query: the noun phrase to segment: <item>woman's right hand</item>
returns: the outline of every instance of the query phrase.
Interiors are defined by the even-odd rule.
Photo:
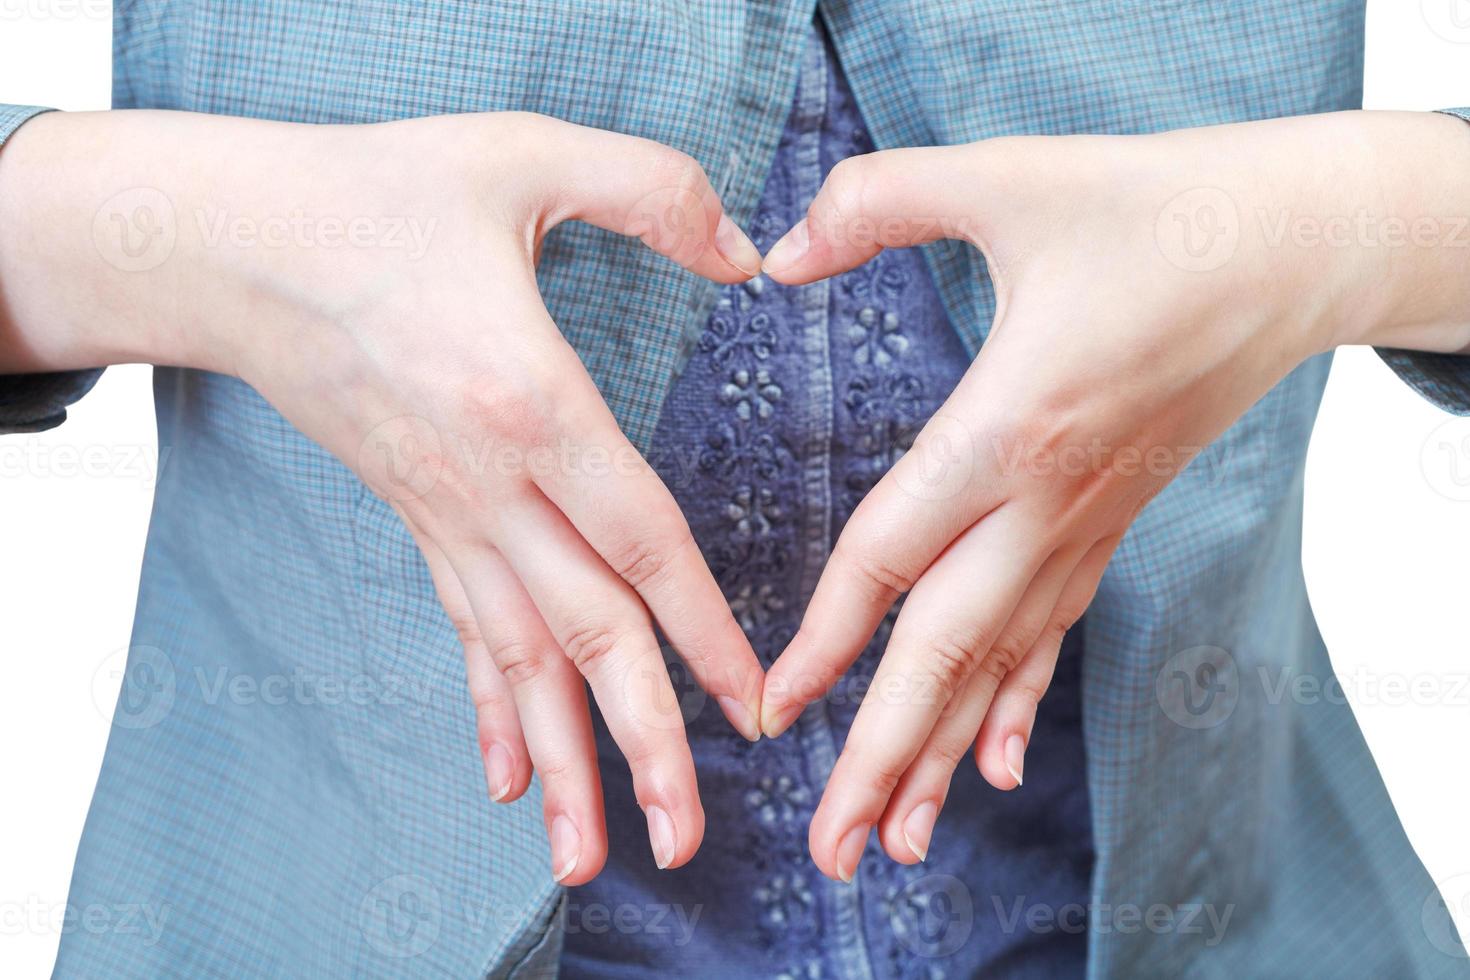
[[[554,873],[565,885],[586,882],[602,868],[608,846],[585,679],[631,769],[658,866],[680,866],[698,850],[704,823],[690,749],[649,613],[738,731],[757,738],[762,675],[671,494],[627,439],[539,297],[534,267],[545,232],[572,218],[643,240],[674,261],[721,284],[745,280],[759,270],[760,255],[728,218],[697,163],[656,143],[521,113],[467,114],[361,126],[313,126],[164,112],[42,115],[23,126],[0,154],[0,372],[52,371],[132,361],[191,366],[240,376],[303,432],[341,459],[400,513],[426,557],[441,600],[463,642],[490,794],[502,803],[518,798],[539,770]],[[159,232],[148,194],[159,194],[178,219],[164,258],[153,264],[145,247],[111,256],[93,245],[98,206],[125,188],[148,188],[119,198],[120,231]],[[403,247],[385,247],[384,236],[405,215]]]

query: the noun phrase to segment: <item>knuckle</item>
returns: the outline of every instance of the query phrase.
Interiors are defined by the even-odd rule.
[[[963,739],[950,733],[937,733],[926,750],[926,754],[931,765],[945,773],[952,773],[969,754],[973,741],[973,737]]]
[[[692,535],[686,527],[681,538],[671,547],[658,540],[641,538],[628,541],[611,552],[606,559],[609,565],[616,574],[633,588],[640,591],[664,574],[669,567],[674,552],[692,542]]]
[[[710,186],[704,170],[695,158],[684,152],[662,144],[654,144],[651,163],[651,171],[656,184],[681,194],[690,193],[702,197],[704,190]]]
[[[992,691],[996,690],[1009,674],[1010,668],[996,656],[987,655],[978,659],[974,667],[975,672],[986,680],[988,689]]]
[[[1087,595],[1065,600],[1054,612],[1052,621],[1048,623],[1047,632],[1048,639],[1054,639],[1059,643],[1071,629],[1081,621],[1091,600],[1092,596],[1090,591]]]
[[[1080,612],[1074,614],[1069,610],[1058,610],[1054,619],[1047,624],[1042,633],[1040,640],[1049,648],[1056,649],[1060,647],[1067,634],[1082,616]]]
[[[491,645],[490,650],[492,661],[504,679],[513,686],[519,686],[535,680],[542,675],[547,666],[547,653],[535,644],[516,639],[507,639]]]
[[[483,636],[477,621],[469,613],[457,613],[450,616],[452,626],[462,646],[468,651],[473,651],[482,648],[484,644]]]
[[[825,205],[836,218],[851,218],[864,214],[864,205],[871,166],[870,161],[863,157],[849,157],[838,162],[831,171],[827,179],[824,190]]]
[[[573,628],[564,639],[563,647],[567,656],[584,676],[589,676],[600,668],[601,664],[621,648],[627,635],[624,629],[601,623],[581,625]]]
[[[632,772],[637,773],[648,772],[655,769],[663,754],[656,743],[647,738],[636,735],[625,739],[620,748]]]
[[[542,388],[525,375],[513,381],[501,376],[465,381],[459,393],[459,410],[473,432],[482,433],[494,440],[522,446],[531,446],[545,444],[552,435],[552,417]]]
[[[703,168],[688,154],[660,144],[652,144],[647,169],[647,191],[630,216],[625,231],[639,235],[646,245],[686,267],[696,263],[709,244],[710,224],[715,195]]]
[[[491,740],[490,731],[498,722],[513,716],[514,704],[510,699],[499,693],[480,691],[471,691],[471,697],[482,734],[482,748]]]
[[[908,767],[902,760],[885,756],[873,760],[871,767],[866,771],[870,774],[869,783],[884,798],[892,794],[907,771]]]
[[[892,561],[887,548],[864,547],[843,549],[840,542],[836,550],[844,554],[834,554],[834,558],[846,563],[874,598],[891,601],[912,588],[915,577]]]
[[[1017,665],[1030,649],[1033,641],[1030,637],[1007,630],[994,641],[984,659],[1006,674]]]
[[[926,644],[932,676],[938,698],[946,702],[958,692],[976,665],[975,651],[979,648],[975,636],[968,631],[951,630],[933,634]]]
[[[544,785],[555,785],[569,782],[577,776],[577,767],[567,758],[559,756],[553,758],[535,761],[535,770]]]
[[[1006,690],[1006,698],[1026,710],[1033,715],[1046,691],[1046,684],[1028,677],[1014,676]]]

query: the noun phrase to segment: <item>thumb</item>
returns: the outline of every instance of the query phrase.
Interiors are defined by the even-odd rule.
[[[913,246],[949,237],[979,243],[981,214],[988,209],[988,188],[996,182],[983,161],[983,143],[956,146],[894,149],[848,158],[835,165],[803,218],[773,247],[763,262],[763,271],[777,281],[795,286],[831,276],[863,264],[884,249]]]
[[[721,283],[741,282],[759,273],[761,257],[753,243],[725,213],[718,196],[700,164],[690,155],[652,140],[556,121],[558,130],[542,163],[542,176],[553,203],[547,228],[566,220],[580,220],[616,233],[641,238],[647,246],[696,274]]]

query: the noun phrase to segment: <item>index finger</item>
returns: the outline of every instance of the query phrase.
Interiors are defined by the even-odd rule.
[[[729,722],[747,739],[754,741],[761,735],[758,721],[764,674],[752,648],[709,569],[674,498],[652,468],[618,430],[609,413],[583,426],[590,445],[607,447],[624,464],[611,466],[605,474],[588,472],[586,467],[557,467],[536,483],[613,571],[637,592],[700,686],[717,701]]]
[[[540,407],[545,412],[512,412],[513,419],[493,418],[497,433],[526,448],[523,459],[531,481],[613,571],[635,590],[699,685],[717,701],[732,726],[748,740],[757,740],[763,670],[701,554],[676,500],[650,465],[625,436],[571,347],[563,343],[557,353],[543,357],[548,375],[558,383],[557,398]],[[531,283],[527,282],[521,316],[542,321],[549,332],[556,330]]]
[[[816,586],[797,633],[767,673],[762,696],[761,727],[767,738],[782,734],[809,703],[821,697],[857,659],[898,597],[909,590],[952,541],[1001,502],[997,489],[977,477],[973,469],[973,441],[966,426],[943,413],[932,418],[907,452],[860,503],[838,540]]]
[[[557,126],[546,142],[551,149],[539,163],[545,176],[549,197],[554,203],[550,224],[574,218],[619,234],[641,238],[649,247],[695,273],[721,283],[741,282],[759,273],[762,258],[754,245],[726,213],[702,166],[690,155],[656,141],[548,119]]]

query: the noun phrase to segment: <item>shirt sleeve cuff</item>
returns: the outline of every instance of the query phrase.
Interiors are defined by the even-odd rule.
[[[1376,351],[1383,360],[1401,379],[1434,405],[1455,415],[1470,416],[1470,356],[1380,348]],[[1470,123],[1470,107],[1440,109],[1444,114],[1455,116]]]
[[[0,146],[4,143],[22,124],[35,116],[52,110],[46,107],[22,105],[12,105],[0,104]]]
[[[1434,405],[1455,415],[1470,416],[1470,357],[1463,356],[1379,348],[1377,352],[1390,369],[1403,381]]]
[[[66,419],[66,407],[86,394],[96,382],[101,373],[101,368],[71,372],[0,376],[0,434],[44,431],[60,424]],[[0,105],[0,146],[24,123],[37,115],[51,110],[36,106]]]
[[[43,431],[60,425],[66,419],[66,408],[84,396],[95,384],[102,372],[101,368],[66,372],[0,376],[0,435]]]

